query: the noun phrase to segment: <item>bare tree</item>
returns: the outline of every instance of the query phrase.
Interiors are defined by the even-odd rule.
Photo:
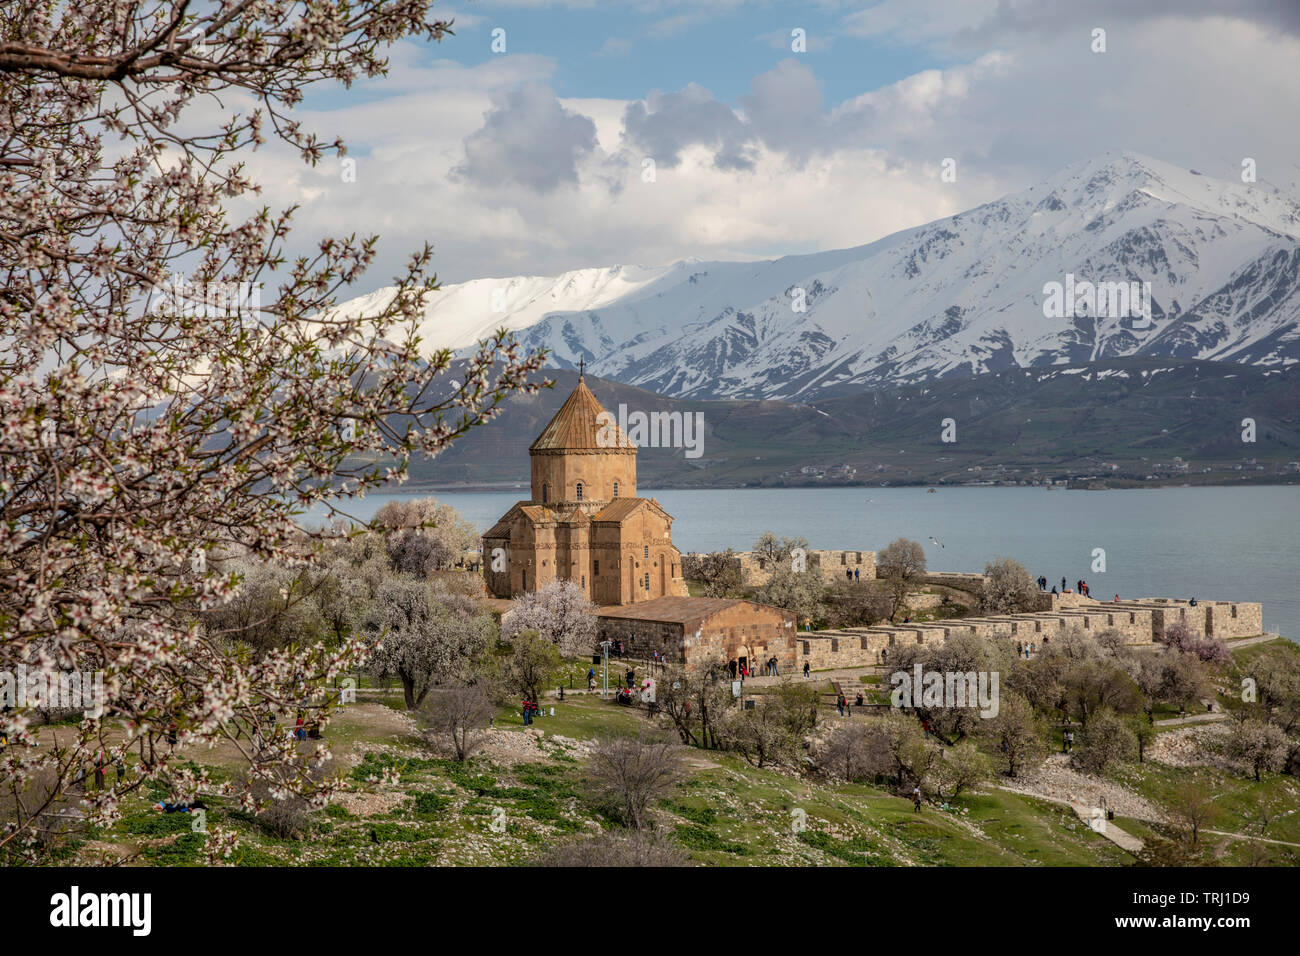
[[[860,723],[845,723],[835,728],[817,749],[815,756],[821,768],[849,782],[853,782],[874,771],[872,764],[866,727]]]
[[[433,732],[451,747],[457,761],[463,762],[481,749],[488,739],[487,731],[494,709],[489,691],[482,685],[454,687],[435,692],[425,703],[426,720]]]
[[[876,576],[887,584],[892,601],[889,618],[893,620],[905,604],[908,593],[915,588],[926,573],[926,559],[923,547],[914,540],[899,538],[890,543],[876,557]]]
[[[650,822],[647,811],[652,802],[668,794],[684,776],[685,770],[679,746],[670,741],[644,736],[609,736],[601,740],[590,760],[590,780],[596,795],[617,808],[625,825],[636,830],[644,829]]]
[[[656,686],[656,701],[659,708],[672,722],[683,744],[709,748],[719,746],[717,729],[720,716],[733,704],[730,681],[725,666],[720,662],[711,662],[707,665],[688,670],[679,666],[669,667]]]
[[[1193,846],[1198,845],[1200,832],[1211,825],[1218,816],[1219,810],[1214,801],[1216,796],[1213,791],[1203,780],[1191,779],[1180,784],[1174,792],[1172,801],[1168,805],[1168,811],[1174,820],[1186,828]]]

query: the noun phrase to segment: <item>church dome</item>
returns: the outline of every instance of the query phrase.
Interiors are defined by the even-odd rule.
[[[635,453],[636,447],[618,426],[615,416],[607,412],[586,385],[582,376],[568,398],[530,447],[530,454],[569,451],[628,451]]]

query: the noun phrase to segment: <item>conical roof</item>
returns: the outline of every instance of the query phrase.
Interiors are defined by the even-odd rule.
[[[575,389],[530,447],[530,452],[574,450],[634,450],[635,447],[587,387],[584,378],[580,376]]]

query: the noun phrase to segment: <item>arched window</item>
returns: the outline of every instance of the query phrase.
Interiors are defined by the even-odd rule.
[[[576,501],[583,502],[583,486],[581,482],[576,483]]]
[[[613,485],[613,498],[617,499],[619,496],[619,482],[614,480]]]
[[[549,486],[547,483],[543,483],[542,488],[542,503],[544,504],[548,503],[549,499]]]

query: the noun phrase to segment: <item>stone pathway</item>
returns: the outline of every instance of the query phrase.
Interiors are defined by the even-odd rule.
[[[1226,642],[1230,650],[1236,649],[1280,639],[1280,634],[1268,632],[1260,636],[1234,640],[1230,640]]]
[[[1137,855],[1142,849],[1144,845],[1142,840],[1115,825],[1112,821],[1106,820],[1102,829],[1098,832],[1121,848],[1132,854]],[[1080,819],[1091,828],[1092,813],[1094,808],[1087,807],[1081,804],[1071,803],[1070,805]]]
[[[1290,842],[1267,838],[1246,835],[1210,829],[1203,829],[1202,832],[1221,836],[1236,840],[1252,841],[1300,848],[1300,843]]]
[[[1228,719],[1229,715],[1221,712],[1191,715],[1181,718],[1172,718],[1155,721],[1155,726],[1180,726],[1221,721]]]

